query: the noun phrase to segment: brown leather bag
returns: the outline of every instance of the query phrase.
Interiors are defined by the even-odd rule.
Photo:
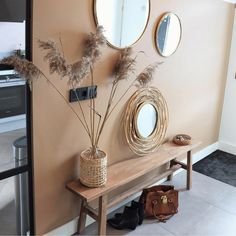
[[[140,202],[144,203],[144,212],[146,217],[154,217],[158,219],[159,221],[164,222],[172,216],[178,212],[178,191],[174,190],[174,186],[164,185],[160,185],[158,186],[154,186],[143,190],[142,194],[139,200]]]

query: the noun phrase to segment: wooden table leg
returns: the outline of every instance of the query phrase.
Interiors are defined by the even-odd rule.
[[[98,225],[98,234],[101,235],[106,235],[106,228],[107,212],[107,195],[106,195],[99,197],[99,208]]]
[[[187,154],[187,182],[186,184],[187,190],[190,190],[192,186],[192,155],[191,151],[188,151]]]
[[[172,181],[173,177],[173,173],[169,175],[168,174],[167,179],[168,181]],[[172,166],[172,161],[170,161],[169,166],[170,169]]]
[[[86,203],[83,199],[81,202],[80,215],[78,220],[77,233],[80,234],[81,234],[81,232],[85,229],[86,217],[87,215],[85,211],[85,205]]]

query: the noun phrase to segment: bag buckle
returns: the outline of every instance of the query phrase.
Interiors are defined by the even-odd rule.
[[[166,195],[165,196],[161,196],[161,199],[163,204],[167,204],[168,203],[168,199]]]

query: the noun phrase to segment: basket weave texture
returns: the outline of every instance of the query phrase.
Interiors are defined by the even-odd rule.
[[[87,153],[89,153],[89,149],[84,151],[80,154],[80,182],[84,185],[88,187],[99,187],[104,186],[107,180],[107,156],[105,152],[99,150],[99,154],[100,154],[98,158],[92,157],[92,156]]]
[[[166,101],[161,93],[157,88],[153,87],[149,87],[147,88],[142,88],[136,91],[129,100],[127,104],[125,116],[124,125],[125,136],[128,144],[131,150],[138,155],[141,156],[147,155],[157,150],[157,149],[162,143],[164,139],[166,132],[168,124],[169,119],[168,108]],[[137,125],[137,121],[139,113],[139,108],[144,104],[150,104],[156,109],[157,115],[158,120],[154,129],[151,135],[146,138],[142,137],[139,133]]]
[[[191,143],[191,136],[184,134],[179,134],[175,136],[174,135],[173,141],[175,144],[183,146],[186,145],[190,145]]]

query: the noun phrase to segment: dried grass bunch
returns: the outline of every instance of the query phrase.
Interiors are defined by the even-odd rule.
[[[45,41],[38,40],[39,46],[42,50],[47,52],[44,58],[49,63],[49,70],[51,74],[56,73],[62,78],[66,77],[69,85],[73,90],[76,96],[80,111],[81,112],[76,111],[73,106],[69,103],[67,98],[63,94],[49,78],[37,67],[32,63],[24,59],[21,59],[15,56],[7,57],[0,62],[6,64],[13,66],[17,72],[31,84],[35,78],[44,77],[63,99],[81,123],[89,137],[91,146],[91,155],[95,158],[99,158],[99,141],[105,125],[111,114],[118,104],[131,88],[131,87],[136,86],[140,87],[147,86],[153,78],[154,72],[160,63],[156,63],[145,68],[129,85],[122,95],[118,98],[116,104],[114,101],[117,89],[121,81],[127,80],[134,71],[136,60],[137,59],[132,57],[132,48],[125,48],[120,51],[119,56],[115,64],[112,77],[113,79],[110,93],[106,109],[105,114],[101,115],[96,109],[95,99],[90,99],[89,110],[89,119],[87,120],[82,106],[77,94],[76,89],[86,78],[90,78],[92,86],[94,83],[94,77],[93,72],[94,64],[98,61],[101,56],[101,47],[106,44],[106,40],[103,34],[103,29],[100,25],[95,32],[88,35],[83,44],[83,48],[84,48],[81,59],[72,64],[68,64],[65,58],[62,44],[60,39],[62,51],[58,50],[55,42],[51,41]]]
[[[46,54],[44,57],[45,60],[48,61],[49,65],[50,72],[51,74],[56,73],[63,78],[64,77],[68,74],[68,67],[65,60],[64,56],[57,48],[55,42],[51,41],[50,40],[45,42],[40,40],[38,40],[38,44],[40,48],[48,52]]]
[[[34,78],[38,78],[40,76],[41,72],[33,63],[25,59],[22,59],[18,57],[14,56],[10,56],[5,58],[0,62],[3,64],[10,65],[14,66],[15,71],[17,71],[31,86],[32,81]]]
[[[129,46],[128,48],[124,48],[124,49],[120,51],[120,55],[119,55],[118,59],[114,68],[114,74],[115,80],[114,78],[114,83],[117,83],[122,80],[128,79],[129,73],[134,71],[134,67],[136,63],[136,58],[132,58],[131,56],[132,54],[132,50]]]

